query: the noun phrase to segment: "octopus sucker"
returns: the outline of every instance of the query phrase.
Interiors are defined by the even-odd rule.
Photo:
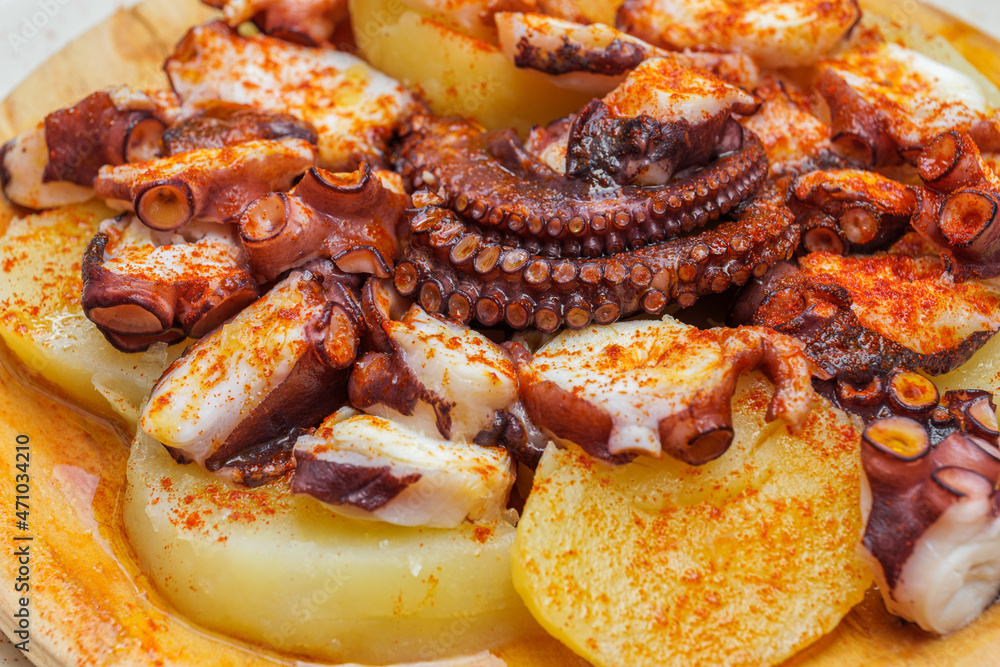
[[[1000,263],[997,258],[1000,250],[1000,179],[985,162],[976,143],[968,133],[951,131],[939,136],[919,153],[916,161],[918,173],[927,183],[926,189],[919,191],[919,203],[912,219],[912,226],[941,253],[956,279],[990,278],[1000,274]]]
[[[155,342],[175,342],[185,337],[200,338],[258,298],[259,290],[249,271],[245,256],[233,231],[218,225],[187,228],[187,239],[177,234],[165,244],[134,216],[125,215],[105,222],[88,246],[82,262],[83,284],[81,303],[85,314],[115,347],[124,351],[143,351]]]
[[[434,190],[447,200],[448,206],[471,221],[550,246],[552,252],[595,256],[668,238],[716,219],[759,189],[767,173],[767,159],[760,141],[734,119],[733,115],[754,113],[760,103],[745,91],[705,72],[686,68],[671,58],[655,58],[643,61],[621,84],[601,99],[592,101],[570,117],[533,130],[524,144],[513,130],[489,132],[467,120],[415,116],[396,153],[396,162],[408,188]]]
[[[399,253],[398,226],[408,201],[393,173],[374,171],[366,162],[353,172],[336,174],[311,167],[290,192],[272,192],[250,203],[239,220],[240,237],[254,275],[265,281],[273,280],[286,271],[318,258],[332,259],[341,270],[351,273],[367,273],[382,278],[388,278]]]
[[[573,254],[567,247],[578,242],[581,254],[595,256],[617,245],[624,250],[626,241],[623,230],[635,230],[632,245],[675,236],[723,216],[762,185],[768,168],[762,145],[750,131],[744,135],[742,148],[722,157],[685,178],[656,188],[620,187],[596,194],[584,181],[567,179],[547,169],[539,173],[522,172],[492,156],[498,143],[523,153],[516,138],[508,132],[489,135],[466,121],[417,117],[399,155],[405,183],[414,188],[428,187],[443,194],[450,208],[482,225],[492,225],[520,237],[560,240],[559,254]]]
[[[988,392],[948,391],[938,404],[936,390],[918,405],[871,414],[862,438],[861,456],[867,490],[865,531],[858,553],[871,565],[887,608],[893,613],[913,621],[928,631],[944,635],[968,623],[993,601],[1000,587],[1000,561],[996,556],[1000,538],[996,485],[1000,477],[1000,450],[997,446],[995,407]]]
[[[774,263],[790,257],[798,242],[799,229],[779,190],[744,204],[730,220],[702,233],[603,257],[554,259],[533,255],[523,248],[485,244],[476,240],[457,215],[436,201],[411,213],[411,245],[394,272],[395,287],[403,296],[415,298],[427,311],[445,314],[464,323],[474,319],[489,327],[503,322],[516,329],[532,326],[551,332],[562,326],[581,329],[593,321],[603,325],[640,312],[658,314],[671,302],[690,307],[700,295],[721,292],[744,283],[753,275],[761,275]],[[435,196],[417,194],[415,201],[426,202]]]
[[[798,176],[793,185],[793,205],[803,223],[803,247],[809,251],[825,251],[843,255],[853,252],[864,252],[882,248],[900,236],[909,227],[910,219],[917,210],[918,190],[873,172],[846,170],[814,171]]]
[[[275,613],[253,615],[242,640],[305,659],[406,662],[443,622],[471,619],[486,587],[502,587],[504,597],[459,644],[488,652],[504,644],[495,619],[525,618],[519,642],[538,624],[583,660],[638,665],[786,661],[846,617],[876,576],[888,610],[935,634],[953,632],[1000,595],[1000,428],[991,392],[987,376],[968,359],[1000,330],[1000,151],[1000,115],[976,82],[894,43],[874,21],[856,29],[860,0],[617,0],[618,5],[571,0],[355,0],[324,0],[206,0],[226,17],[188,30],[164,65],[171,91],[101,90],[0,147],[0,186],[15,203],[41,207],[96,196],[104,202],[11,222],[10,264],[22,245],[51,250],[46,234],[22,234],[18,227],[87,227],[80,303],[67,302],[88,340],[53,325],[29,341],[31,352],[62,335],[64,357],[86,340],[114,357],[162,372],[143,404],[107,382],[103,357],[93,374],[97,391],[129,408],[140,429],[129,470],[126,529],[163,594],[191,598],[190,620],[233,633],[241,595],[266,579],[279,617],[289,581],[310,588],[334,560],[339,589],[328,609],[271,638]],[[285,568],[258,558],[233,587],[205,586],[204,552],[237,563],[263,544]],[[198,508],[235,499],[256,505],[192,528],[175,509],[190,486]],[[27,261],[11,274],[14,297],[51,291]],[[663,564],[637,584],[627,561]],[[245,541],[228,529],[264,513]],[[463,586],[456,573],[478,569],[483,585]],[[429,558],[424,538],[442,543],[440,564]],[[735,615],[752,637],[726,626]],[[634,603],[653,590],[656,608]],[[461,587],[451,604],[440,593]]]
[[[94,184],[96,194],[134,212],[144,224],[157,231],[174,231],[194,220],[205,220],[222,223],[236,221],[250,202],[272,191],[287,190],[296,178],[313,165],[316,159],[316,146],[300,139],[287,139],[281,141],[255,140],[224,148],[204,148],[164,158],[125,165],[103,167]]]

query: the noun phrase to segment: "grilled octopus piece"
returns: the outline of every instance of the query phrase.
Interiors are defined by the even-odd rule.
[[[996,414],[991,393],[980,391],[949,391],[939,400],[937,389],[928,379],[909,371],[892,373],[886,381],[858,389],[837,387],[845,405],[859,406],[869,419],[862,438],[862,463],[865,485],[862,504],[867,526],[858,552],[868,561],[879,583],[879,589],[889,611],[912,621],[931,633],[946,634],[968,623],[993,601],[1000,588],[1000,511],[1000,496],[995,489],[1000,479],[1000,454]]]

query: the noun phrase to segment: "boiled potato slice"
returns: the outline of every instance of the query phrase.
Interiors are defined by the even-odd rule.
[[[101,221],[116,214],[97,201],[12,219],[0,241],[0,265],[3,277],[0,281],[0,337],[27,368],[65,393],[69,399],[97,412],[108,412],[108,407],[134,425],[138,415],[138,408],[164,369],[183,349],[183,344],[169,348],[161,344],[144,353],[128,354],[115,350],[84,315],[79,301],[82,289],[81,267],[82,255]]]
[[[562,450],[550,444],[541,462],[517,532],[513,554],[514,584],[534,615],[548,631],[586,659],[599,666],[758,665],[778,663],[826,633],[862,598],[872,579],[854,551],[860,532],[858,434],[846,416],[818,403],[802,436],[792,437],[781,422],[765,424],[763,415],[774,388],[759,373],[742,377],[733,405],[735,436],[732,448],[718,460],[696,469],[674,461],[642,458],[616,469],[594,461],[573,444]]]
[[[514,526],[502,521],[463,525],[455,529],[410,528],[335,516],[312,498],[291,495],[284,481],[251,490],[232,486],[193,465],[179,466],[158,443],[141,434],[131,448],[123,521],[144,572],[184,615],[210,628],[283,650],[329,659],[373,663],[425,660],[441,656],[481,651],[521,637],[543,634],[514,590],[510,572],[510,548],[514,538]]]
[[[604,23],[611,26],[615,26],[615,21],[618,10],[622,4],[622,0],[574,0],[573,2],[583,15],[592,22]]]
[[[437,114],[471,117],[489,129],[513,127],[524,133],[532,124],[544,124],[573,112],[590,100],[590,96],[557,88],[541,74],[515,68],[496,46],[478,38],[460,33],[417,12],[396,0],[351,0],[350,7],[352,24],[356,41],[364,58],[381,70],[422,94]]]
[[[964,364],[958,368],[946,374],[931,378],[942,394],[946,391],[954,389],[980,389],[992,392],[1000,400],[1000,335],[995,335]]]

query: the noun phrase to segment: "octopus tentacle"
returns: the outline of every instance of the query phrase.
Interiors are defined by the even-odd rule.
[[[40,209],[86,201],[94,195],[92,187],[100,169],[106,165],[118,165],[155,158],[161,154],[161,136],[165,128],[177,115],[176,99],[168,93],[146,93],[119,86],[95,92],[74,105],[51,113],[35,127],[24,131],[0,147],[0,190],[12,203],[31,208]]]
[[[793,208],[809,220],[803,223],[803,244],[808,251],[820,250],[843,254],[853,251],[865,252],[884,246],[904,232],[917,206],[917,195],[914,189],[873,172],[851,170],[812,171],[797,178],[794,184]]]
[[[996,546],[1000,540],[996,484],[1000,477],[1000,451],[997,447],[997,421],[992,396],[987,392],[949,391],[938,405],[936,388],[931,383],[930,390],[904,392],[913,397],[927,396],[914,411],[913,406],[869,421],[862,438],[861,458],[869,500],[865,502],[866,525],[859,552],[871,565],[888,610],[912,621],[929,631],[945,634],[967,623],[995,598],[998,587]],[[930,384],[928,380],[912,373],[904,373],[907,381]]]
[[[399,160],[405,184],[417,189],[425,187],[440,191],[450,208],[476,222],[522,238],[553,239],[561,242],[554,249],[557,254],[594,256],[663,241],[723,216],[761,186],[767,174],[767,162],[763,147],[752,132],[744,132],[742,148],[722,157],[689,176],[656,188],[620,186],[596,193],[587,181],[568,179],[529,155],[511,130],[490,134],[466,121],[436,119],[424,116],[415,119]]]
[[[215,100],[210,100],[194,106],[194,113],[168,127],[162,137],[164,152],[168,156],[205,148],[221,148],[259,139],[263,140],[300,139],[314,145],[318,143],[318,135],[315,127],[291,114],[262,110],[251,106]]]
[[[50,157],[43,173],[43,181],[67,181],[86,186],[92,185],[103,165],[118,165],[156,157],[159,151],[161,137],[166,125],[157,115],[154,102],[147,95],[124,88],[97,91],[74,106],[51,113],[45,118],[45,134]]]
[[[406,195],[396,191],[388,175],[385,181],[365,163],[354,172],[335,174],[311,167],[290,193],[272,192],[248,205],[239,223],[241,239],[253,274],[271,281],[287,270],[320,257],[332,259],[340,270],[351,273],[363,272],[387,279],[399,251],[396,229],[407,204]]]
[[[536,424],[556,437],[571,440],[593,456],[614,463],[625,463],[639,453],[659,458],[663,453],[691,465],[702,465],[723,455],[734,439],[731,403],[740,375],[757,367],[777,385],[766,414],[767,421],[781,416],[795,433],[802,429],[810,412],[814,394],[810,381],[813,370],[796,341],[764,328],[713,329],[700,330],[665,317],[662,321],[646,320],[619,323],[600,331],[564,332],[543,345],[534,355],[512,344],[518,367],[518,378],[526,410]],[[692,373],[678,372],[678,354],[699,358],[710,369]]]
[[[970,278],[990,278],[1000,274],[1000,262],[997,258],[1000,250],[1000,180],[984,162],[977,146],[968,133],[948,132],[937,137],[917,158],[918,174],[926,181],[927,189],[920,192],[919,203],[912,220],[913,228],[938,249],[958,281]]]
[[[254,140],[231,147],[201,149],[161,159],[103,168],[94,184],[96,194],[134,212],[143,223],[157,231],[172,231],[198,219],[216,222],[236,221],[249,203],[269,192],[288,189],[296,177],[313,165],[316,157],[316,147],[300,139],[288,139],[283,141]]]
[[[913,258],[901,255],[849,258],[816,253],[799,258],[800,267],[779,264],[740,296],[732,313],[733,324],[751,323],[770,327],[803,341],[806,352],[824,371],[845,381],[862,384],[899,368],[942,374],[964,363],[995,334],[1000,324],[996,317],[981,317],[982,304],[997,302],[989,287],[971,282],[955,283],[945,272],[945,264],[933,257]],[[928,308],[939,301],[942,308]],[[918,304],[911,309],[899,304]]]
[[[416,298],[424,308],[462,322],[476,320],[489,327],[503,322],[516,329],[532,326],[551,332],[562,326],[581,329],[593,321],[603,325],[639,312],[659,313],[673,301],[687,308],[701,295],[723,291],[732,286],[745,284],[751,276],[762,276],[774,262],[788,258],[798,243],[799,229],[778,191],[743,206],[732,220],[697,235],[593,259],[545,257],[522,248],[490,241],[466,224],[433,195],[416,195],[415,202],[426,204],[411,214],[411,247],[394,272],[395,287],[403,296]]]
[[[200,238],[188,240],[178,237],[168,244],[157,245],[149,229],[131,215],[104,222],[88,246],[82,262],[83,284],[81,303],[86,315],[115,347],[124,351],[143,351],[155,342],[175,342],[185,337],[200,338],[257,299],[260,291],[251,276],[235,235],[219,225],[199,230]]]
[[[366,328],[359,305],[361,278],[338,271],[330,261],[316,261],[296,270],[227,323],[192,345],[158,381],[140,419],[141,429],[165,445],[176,460],[194,461],[211,472],[221,471],[238,481],[245,481],[245,463],[259,469],[261,456],[270,454],[272,474],[285,474],[292,464],[291,447],[302,429],[313,427],[346,402],[346,387],[350,370],[357,357]],[[228,372],[216,372],[224,364]]]
[[[706,70],[722,79],[749,90],[755,86],[759,75],[758,67],[751,57],[740,51],[715,53],[691,50],[672,52],[654,46],[605,24],[576,22],[544,14],[513,12],[498,12],[494,16],[498,33],[499,44],[504,54],[516,67],[531,69],[546,74],[555,85],[600,95],[605,94],[621,82],[627,73],[649,58],[658,57],[674,58],[685,66]]]
[[[815,87],[826,100],[831,112],[832,139],[835,149],[848,160],[865,167],[896,164],[903,160],[909,162],[939,134],[951,130],[968,131],[983,150],[996,150],[1000,145],[1000,121],[978,89],[977,84],[964,74],[910,49],[888,41],[872,48],[851,50],[821,63]]]

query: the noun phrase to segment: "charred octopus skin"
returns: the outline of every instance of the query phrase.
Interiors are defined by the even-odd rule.
[[[661,241],[720,217],[757,190],[767,173],[767,161],[759,141],[734,120],[731,113],[750,113],[758,107],[756,100],[742,90],[707,74],[684,68],[669,58],[645,60],[623,83],[604,98],[592,102],[568,120],[555,122],[546,130],[536,130],[524,145],[512,130],[489,133],[469,122],[417,116],[401,146],[397,160],[407,186],[440,192],[451,209],[477,223],[520,239],[528,251],[568,257],[594,256]],[[704,167],[690,176],[671,181],[676,171],[692,166]]]
[[[764,146],[768,158],[770,177],[776,178],[786,174],[803,174],[814,170],[842,167],[844,162],[832,149],[830,128],[812,113],[810,94],[773,74],[763,75],[758,84],[752,89],[755,96],[762,101],[760,109],[754,114],[740,119],[741,124],[758,136]]]
[[[789,258],[798,242],[798,228],[779,188],[745,204],[734,213],[734,218],[700,234],[592,259],[576,258],[554,259],[519,246],[494,231],[476,229],[444,207],[436,195],[417,194],[413,201],[420,207],[411,216],[411,246],[393,274],[396,288],[404,296],[416,298],[428,312],[441,313],[463,323],[474,319],[488,327],[502,322],[515,329],[533,327],[548,333],[565,326],[579,330],[593,322],[604,325],[640,312],[659,315],[668,304],[693,305],[700,295],[721,292],[756,275],[763,275],[773,263]]]
[[[1000,451],[997,447],[997,422],[991,396],[985,392],[948,392],[939,406],[935,387],[920,376],[903,373],[890,379],[889,395],[902,398],[902,408],[895,414],[875,419],[867,425],[862,440],[862,462],[866,485],[863,503],[867,521],[859,551],[871,565],[887,608],[893,613],[913,621],[928,631],[944,635],[968,623],[993,601],[1000,587],[1000,522],[996,486],[1000,479]]]

